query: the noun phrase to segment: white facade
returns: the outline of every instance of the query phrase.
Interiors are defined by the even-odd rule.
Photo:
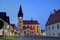
[[[9,35],[9,24],[0,18],[0,20],[2,20],[4,24],[3,28],[1,29],[0,30],[0,35],[10,36]]]
[[[57,23],[50,25],[46,26],[46,35],[49,36],[55,36],[59,37],[60,35],[60,22],[58,23]]]
[[[4,31],[4,35],[9,36],[9,27],[8,23],[4,22],[3,31]]]

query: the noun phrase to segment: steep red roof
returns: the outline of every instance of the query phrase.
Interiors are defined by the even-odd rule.
[[[23,20],[23,24],[39,24],[38,21],[34,20]]]
[[[56,23],[60,22],[60,9],[58,10],[49,16],[49,18],[46,24],[46,26]]]

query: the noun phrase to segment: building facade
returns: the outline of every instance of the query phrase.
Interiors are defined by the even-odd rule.
[[[9,28],[9,22],[10,24],[9,20],[9,16],[6,16],[6,12],[0,12],[0,36],[9,36],[9,30],[8,32]]]
[[[45,30],[41,30],[41,34],[42,36],[46,36],[46,34]]]
[[[49,36],[55,36],[59,37],[60,35],[60,9],[58,10],[54,10],[53,14],[50,15],[48,20],[46,24],[46,35]]]
[[[20,35],[24,36],[35,35],[40,35],[41,33],[40,25],[39,24],[37,20],[23,20],[23,14],[21,6],[20,7],[18,14],[18,33],[19,31]]]
[[[26,35],[40,35],[41,31],[40,33],[40,27],[39,23],[35,20],[23,20],[23,34]]]
[[[9,36],[16,36],[16,32],[17,32],[15,24],[10,24],[9,27]]]

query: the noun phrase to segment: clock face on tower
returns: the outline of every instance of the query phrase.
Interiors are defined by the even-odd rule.
[[[20,20],[22,20],[22,17],[17,18]]]

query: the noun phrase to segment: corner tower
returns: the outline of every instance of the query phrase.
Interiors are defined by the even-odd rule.
[[[18,30],[21,31],[23,24],[23,14],[21,4],[19,9],[18,16]]]

